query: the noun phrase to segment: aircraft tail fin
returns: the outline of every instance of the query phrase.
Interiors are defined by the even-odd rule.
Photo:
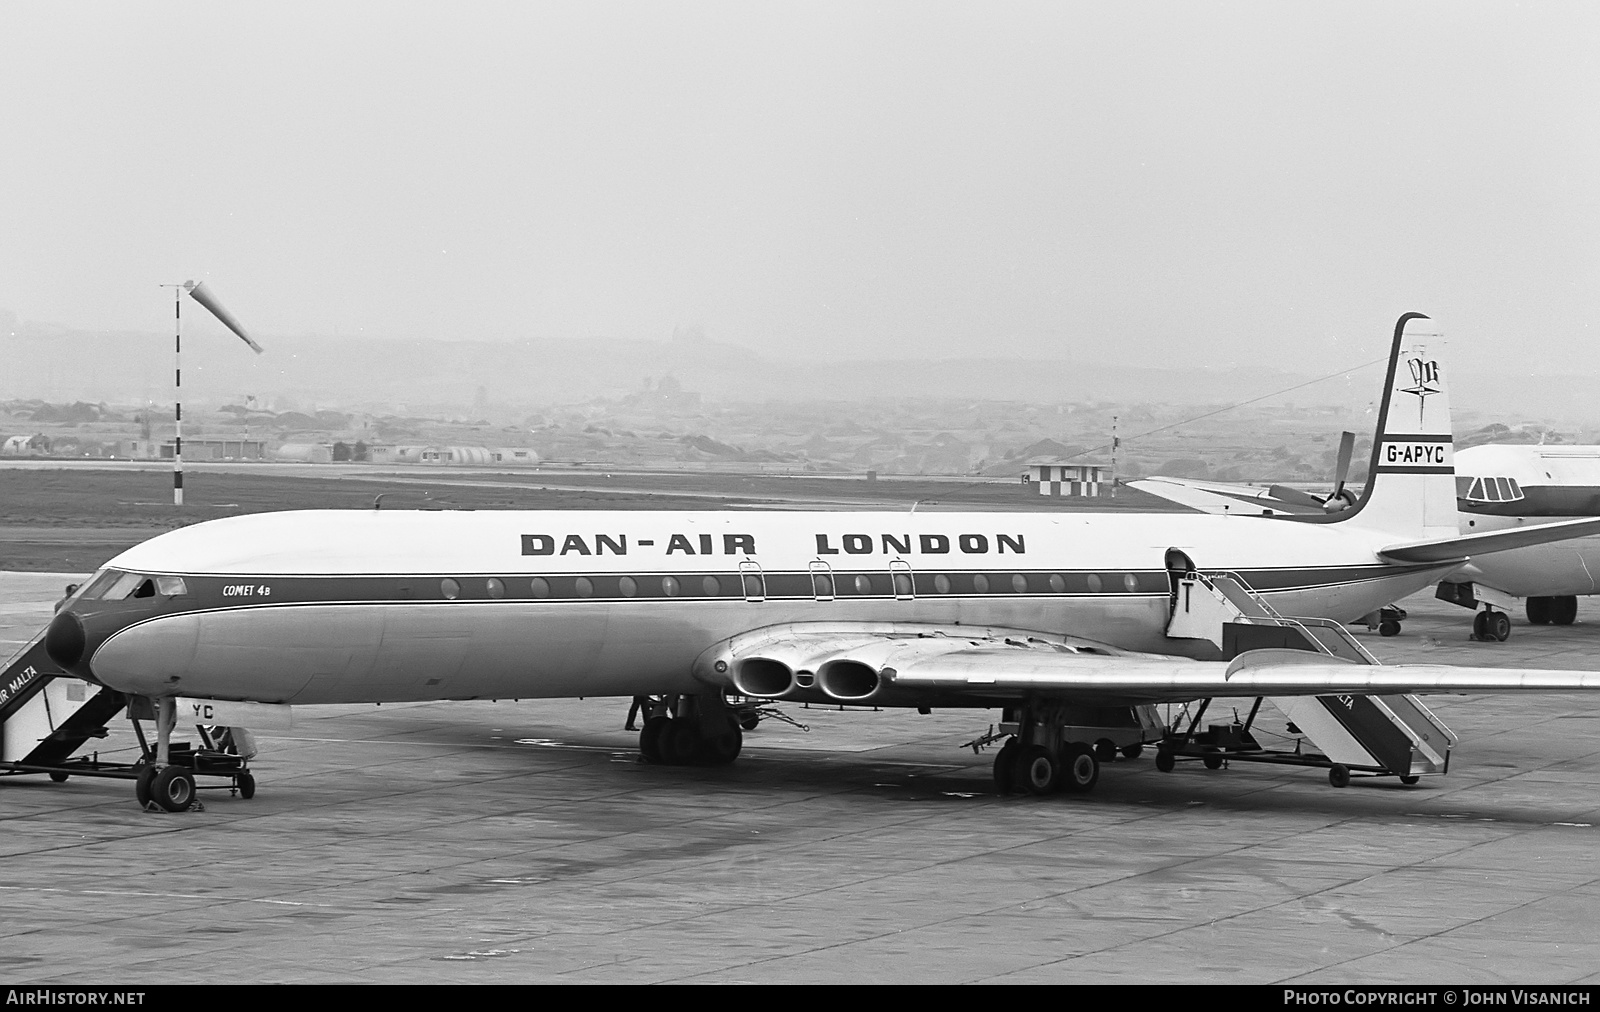
[[[1414,540],[1452,537],[1459,534],[1453,462],[1453,436],[1447,379],[1439,356],[1440,329],[1424,314],[1406,313],[1396,323],[1366,484],[1359,500],[1352,508],[1324,517],[1299,518],[1311,522],[1333,522],[1396,533]]]

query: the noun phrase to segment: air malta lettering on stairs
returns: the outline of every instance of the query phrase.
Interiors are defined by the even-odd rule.
[[[880,550],[884,554],[948,554],[955,550],[967,554],[1011,553],[1025,554],[1025,544],[1023,535],[996,534],[993,538],[984,534],[970,534],[948,535],[941,534],[901,535],[881,534],[876,537],[865,534],[844,534],[839,537],[839,547],[835,547],[829,534],[816,534],[816,551],[819,556],[838,555],[842,547],[844,554],[857,555],[871,554]]]

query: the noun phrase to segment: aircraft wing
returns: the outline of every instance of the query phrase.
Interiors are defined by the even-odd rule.
[[[1078,702],[1106,705],[1190,700],[1218,696],[1374,695],[1461,692],[1562,692],[1600,690],[1600,672],[1437,665],[1362,665],[1303,650],[1252,650],[1229,662],[1211,662],[1127,651],[1074,638],[991,628],[899,624],[828,626],[797,624],[743,634],[709,651],[696,668],[750,697],[852,704],[933,705],[954,697],[1005,700],[1064,696]]]
[[[1600,518],[1583,518],[1572,520],[1514,528],[1390,546],[1379,551],[1379,558],[1392,563],[1431,563],[1466,559],[1472,556],[1561,541],[1600,534]]]
[[[1084,694],[1158,702],[1225,696],[1368,695],[1451,693],[1556,692],[1600,690],[1600,672],[1529,669],[1477,668],[1432,664],[1365,665],[1300,650],[1262,650],[1246,652],[1230,663],[1123,657],[1084,658],[1033,650],[1027,658],[974,649],[919,660],[889,675],[894,686],[990,693],[999,690],[1014,694]]]

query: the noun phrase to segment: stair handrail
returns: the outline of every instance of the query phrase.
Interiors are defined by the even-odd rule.
[[[1214,570],[1209,573],[1195,571],[1194,575],[1211,590],[1216,591],[1215,585],[1210,576],[1223,576],[1234,582],[1250,599],[1261,607],[1272,624],[1289,627],[1298,627],[1321,652],[1330,656],[1338,656],[1306,629],[1311,626],[1329,630],[1351,648],[1368,665],[1378,665],[1382,663],[1362,645],[1341,623],[1323,618],[1285,616],[1278,612],[1262,594],[1254,589],[1242,575],[1233,570]]]
[[[1230,570],[1212,570],[1208,573],[1196,570],[1193,574],[1210,589],[1215,590],[1215,585],[1210,576],[1226,577],[1236,584],[1271,617],[1279,619],[1284,618],[1263,595],[1259,592],[1238,572]]]

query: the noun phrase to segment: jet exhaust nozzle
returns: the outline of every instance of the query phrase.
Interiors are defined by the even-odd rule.
[[[822,665],[817,672],[817,687],[830,698],[842,702],[864,702],[876,696],[883,685],[883,679],[878,670],[863,662],[850,659],[830,660]]]
[[[780,698],[792,692],[798,686],[794,671],[784,662],[771,658],[758,656],[742,659],[735,665],[731,681],[735,690],[742,695],[757,698]]]

